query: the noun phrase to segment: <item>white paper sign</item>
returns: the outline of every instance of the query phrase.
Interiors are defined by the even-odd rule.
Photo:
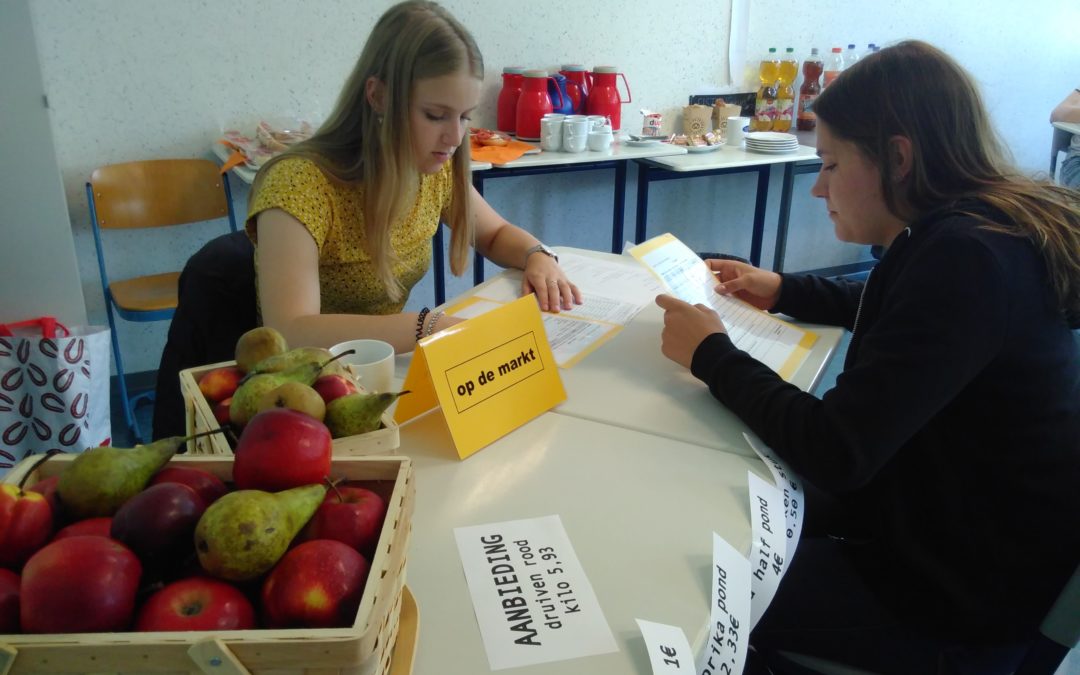
[[[692,652],[684,632],[678,627],[636,619],[644,640],[654,675],[691,675],[695,674]]]
[[[750,446],[759,456],[773,475],[775,484],[782,492],[784,503],[787,544],[787,559],[792,560],[800,539],[805,509],[805,498],[802,486],[802,480],[783,461],[776,457],[772,450],[755,434],[744,432],[744,437]]]
[[[749,559],[751,570],[751,630],[755,627],[774,597],[787,565],[786,546],[781,492],[776,487],[749,471],[748,479],[752,541]]]
[[[713,548],[712,589],[713,605],[711,609],[709,636],[697,661],[697,672],[701,675],[730,675],[742,673],[745,661],[750,630],[751,581],[750,568],[747,559],[718,535],[713,533]]]
[[[559,517],[554,516],[456,528],[455,536],[491,670],[497,670],[617,651],[617,646],[589,581],[577,558]]]

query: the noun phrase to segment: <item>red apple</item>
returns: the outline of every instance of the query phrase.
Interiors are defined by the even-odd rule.
[[[19,615],[20,579],[17,574],[9,570],[0,568],[0,634],[11,634],[19,631]]]
[[[362,487],[342,486],[328,491],[324,500],[302,532],[302,540],[327,539],[339,541],[346,544],[360,552],[370,556],[374,551],[387,509],[386,502],[377,494]]]
[[[207,507],[228,492],[228,488],[222,480],[210,472],[192,467],[178,466],[168,466],[157,472],[150,481],[148,485],[154,485],[162,483],[177,483],[186,485],[194,490],[202,499]]]
[[[32,491],[24,491],[20,486],[12,484],[0,485],[0,566],[16,570],[20,568],[27,559],[47,542],[52,535],[53,521],[51,508],[45,496],[40,493]]]
[[[274,628],[295,627],[346,627],[354,623],[369,569],[368,561],[359,553],[341,542],[329,540],[315,540],[303,543],[287,552],[270,573],[262,588],[262,606],[267,625]]]
[[[255,614],[251,602],[239,589],[225,582],[205,577],[194,577],[172,582],[152,595],[139,610],[135,622],[135,631],[206,631],[251,629],[255,627]]]
[[[26,489],[44,495],[49,503],[53,515],[54,527],[62,521],[65,515],[61,503],[57,494],[57,486],[59,479],[59,474],[39,481]]]
[[[67,526],[61,529],[52,537],[52,541],[73,536],[99,536],[107,538],[111,538],[112,517],[97,517],[78,521]]]
[[[328,374],[319,377],[313,384],[312,387],[322,398],[326,404],[336,399],[349,394],[359,392],[356,384],[349,378],[340,374]]]
[[[110,533],[113,538],[130,548],[147,567],[168,566],[181,563],[194,552],[194,533],[197,522],[206,509],[205,503],[193,489],[184,484],[167,482],[151,486],[131,498],[121,506],[114,515]]]
[[[237,490],[254,489],[275,492],[323,481],[330,471],[332,451],[332,440],[328,428],[321,422],[305,414],[286,408],[273,408],[255,415],[245,427],[235,451],[233,470],[233,479]]]
[[[235,366],[226,366],[211,370],[201,376],[198,383],[199,389],[208,401],[217,402],[232,396],[238,387],[245,374],[242,370]]]
[[[217,403],[214,404],[212,410],[215,420],[222,426],[229,424],[231,420],[230,417],[230,408],[233,396],[231,396]]]
[[[48,544],[29,559],[23,569],[20,590],[20,613],[22,630],[26,633],[64,633],[120,631],[127,629],[133,614],[142,568],[136,555],[117,541],[96,536],[76,536],[62,539]]]

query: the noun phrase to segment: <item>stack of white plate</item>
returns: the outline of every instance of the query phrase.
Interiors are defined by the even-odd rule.
[[[745,134],[745,147],[749,151],[771,154],[777,154],[795,152],[799,146],[797,136],[787,133],[764,131],[766,132],[753,132]]]

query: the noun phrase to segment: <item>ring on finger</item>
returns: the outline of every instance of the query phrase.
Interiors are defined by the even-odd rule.
[[[558,281],[554,279],[549,279],[548,282],[551,285],[556,286],[558,285]]]

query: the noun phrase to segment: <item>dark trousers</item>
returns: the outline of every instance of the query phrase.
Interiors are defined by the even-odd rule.
[[[919,594],[919,583],[895,564],[895,556],[877,546],[861,524],[850,517],[850,511],[810,489],[802,540],[771,604],[749,638],[755,651],[745,670],[747,674],[803,675],[816,672],[789,661],[781,652],[809,655],[885,675],[992,675],[1011,673],[1022,657],[1027,643],[977,644],[946,633],[934,593]]]
[[[257,325],[254,247],[242,230],[212,239],[190,258],[180,275],[178,305],[172,320],[159,366],[153,422],[153,439],[186,434],[186,413],[179,381],[179,372],[184,369],[233,359],[236,341],[243,333]]]

